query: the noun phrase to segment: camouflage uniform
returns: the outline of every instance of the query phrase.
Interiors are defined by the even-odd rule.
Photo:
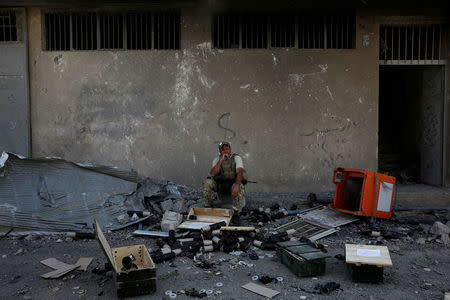
[[[206,179],[203,183],[203,198],[205,207],[213,207],[212,198],[212,193],[213,191],[218,193],[219,203],[214,203],[214,207],[231,208],[235,211],[240,211],[245,205],[245,200],[244,195],[245,189],[243,184],[241,183],[239,187],[239,191],[237,196],[233,198],[231,195],[236,176],[236,164],[233,157],[237,155],[233,153],[230,159],[223,161],[218,175],[228,180],[230,182],[219,183],[212,179]]]

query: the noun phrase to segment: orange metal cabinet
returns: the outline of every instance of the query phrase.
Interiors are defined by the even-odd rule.
[[[372,217],[375,208],[376,212],[375,217],[388,219],[391,215],[396,179],[393,177],[367,170],[339,168],[334,171],[332,181],[336,186],[334,200],[329,207],[339,211],[360,216]]]

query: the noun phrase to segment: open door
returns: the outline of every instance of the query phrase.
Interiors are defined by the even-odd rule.
[[[444,105],[444,66],[440,65],[382,65],[380,69],[379,138],[379,171],[396,177],[401,184],[420,183],[438,186],[443,185],[443,139]]]
[[[421,149],[421,168],[421,182],[432,185],[442,185],[443,159],[443,117],[444,109],[443,105],[444,91],[444,86],[443,81],[444,75],[442,66],[428,66],[423,68],[422,87],[422,98],[420,111],[421,115],[420,119],[421,129],[420,133],[421,137],[420,145]]]

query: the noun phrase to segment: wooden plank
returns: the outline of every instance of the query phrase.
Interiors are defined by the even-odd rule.
[[[243,284],[242,288],[246,289],[255,293],[263,296],[268,298],[272,298],[280,293],[278,291],[271,289],[265,287],[254,283],[248,283],[244,285]]]
[[[207,208],[193,207],[195,208],[191,208],[189,215],[193,214],[198,216],[201,215],[213,216],[220,217],[230,217],[232,216],[232,212],[230,209],[214,208]]]
[[[255,231],[255,227],[250,226],[244,227],[246,226],[223,226],[219,229],[222,231]]]
[[[95,219],[95,229],[97,236],[98,239],[108,259],[112,266],[115,270],[117,273],[117,267],[115,263],[115,261],[111,248],[104,235],[97,221]]]
[[[359,265],[368,264],[366,265],[387,266],[392,266],[392,262],[390,256],[388,248],[385,246],[361,245],[359,244],[345,244],[346,262],[349,263]]]

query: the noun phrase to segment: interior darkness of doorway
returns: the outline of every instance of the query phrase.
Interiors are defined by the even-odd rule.
[[[423,133],[421,121],[423,118],[423,85],[424,71],[427,66],[380,66],[379,97],[379,171],[396,177],[399,183],[421,183],[423,177],[421,165],[421,159],[423,159],[423,140],[421,135]]]

